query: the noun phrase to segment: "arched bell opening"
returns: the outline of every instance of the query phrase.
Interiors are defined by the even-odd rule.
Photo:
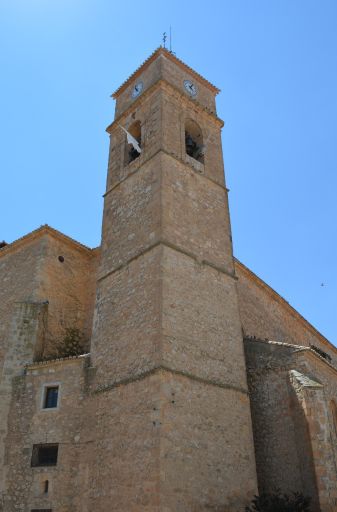
[[[185,150],[187,155],[204,164],[204,151],[203,136],[202,131],[199,125],[195,121],[188,119],[185,123]]]
[[[137,150],[137,145],[141,148],[141,125],[140,121],[135,121],[127,130],[131,137],[128,136],[128,134],[126,135],[127,139],[125,147],[125,157],[124,161],[127,166],[129,164],[140,156],[140,151]],[[133,137],[134,141],[131,141]],[[133,142],[136,141],[137,144]]]

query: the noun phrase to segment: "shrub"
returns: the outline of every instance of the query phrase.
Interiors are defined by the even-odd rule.
[[[263,493],[259,496],[255,496],[250,506],[245,509],[246,512],[310,512],[310,504],[311,498],[305,497],[302,493],[294,492],[289,495],[283,493],[279,490],[277,490],[272,493]]]
[[[57,342],[56,347],[56,357],[68,357],[80,355],[86,352],[87,341],[83,333],[78,328],[74,327],[67,327],[65,329],[63,337]]]

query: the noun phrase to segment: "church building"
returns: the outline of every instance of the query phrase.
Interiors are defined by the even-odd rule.
[[[311,498],[311,512],[337,512],[337,349],[276,292],[233,256],[231,230],[221,142],[222,121],[217,115],[215,99],[220,90],[164,48],[159,48],[115,91],[115,119],[107,129],[110,145],[100,247],[91,249],[46,225],[9,244],[0,243],[0,512],[243,512],[255,494],[280,489],[284,493],[299,492]]]

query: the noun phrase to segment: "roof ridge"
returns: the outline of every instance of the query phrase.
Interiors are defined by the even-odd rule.
[[[337,371],[337,367],[332,364],[331,362],[321,355],[315,350],[310,346],[299,345],[283,342],[266,339],[263,339],[248,335],[244,336],[244,340],[253,343],[262,343],[270,345],[274,345],[282,347],[292,348],[296,350],[292,353],[297,354],[304,352],[307,352],[315,356],[335,371]]]
[[[286,306],[290,310],[292,314],[296,317],[303,323],[314,333],[320,338],[323,343],[329,345],[330,348],[336,352],[337,351],[337,347],[330,341],[317,329],[300,313],[283,297],[267,283],[255,273],[251,270],[239,260],[234,256],[234,263],[241,267],[243,271],[253,276],[259,286],[262,287],[267,288],[269,292],[271,292],[275,298],[277,300]]]
[[[0,249],[0,256],[9,253],[12,249],[17,247],[23,242],[27,241],[30,237],[34,237],[41,233],[45,232],[63,239],[75,245],[79,248],[90,252],[95,250],[79,242],[73,238],[52,227],[47,224],[44,224],[30,232],[18,238],[10,243],[7,243],[4,247]]]
[[[192,74],[209,87],[217,94],[220,92],[220,89],[215,86],[200,74],[193,69],[167,49],[160,46],[133,72],[115,91],[111,96],[115,99],[139,73],[153,61],[154,61],[156,56],[161,54],[164,55],[181,66],[183,66]]]

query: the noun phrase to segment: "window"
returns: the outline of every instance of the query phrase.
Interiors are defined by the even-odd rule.
[[[31,512],[52,512],[52,509],[31,509]]]
[[[126,141],[125,160],[125,165],[127,165],[136,159],[140,156],[140,154],[134,146]],[[127,130],[130,134],[137,142],[140,148],[141,146],[141,125],[140,121],[135,121]]]
[[[56,408],[58,405],[58,401],[59,387],[58,385],[55,385],[51,386],[45,386],[44,391],[44,393],[43,408],[48,409],[52,408]]]
[[[191,120],[187,120],[185,124],[185,149],[187,155],[204,164],[204,148],[202,132],[198,124]]]
[[[49,480],[45,480],[43,484],[43,493],[46,494],[48,493],[49,489]]]
[[[31,467],[48,466],[56,466],[57,462],[58,454],[58,444],[36,444],[38,445],[33,445],[33,449],[31,463]]]

